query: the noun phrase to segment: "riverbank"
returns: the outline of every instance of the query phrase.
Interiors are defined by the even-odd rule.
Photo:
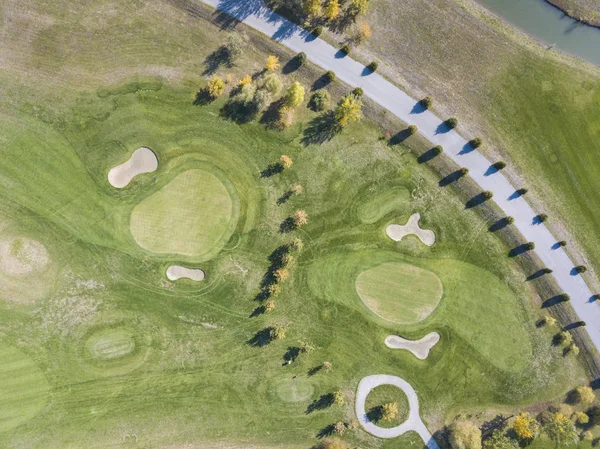
[[[596,27],[600,27],[600,3],[596,2],[593,0],[545,0],[550,4],[561,10],[563,12],[570,17],[585,24]]]

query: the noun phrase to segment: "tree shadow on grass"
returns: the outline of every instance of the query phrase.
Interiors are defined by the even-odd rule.
[[[278,128],[277,123],[281,116],[282,107],[283,107],[285,103],[285,99],[283,97],[279,99],[270,103],[266,110],[264,111],[260,120],[260,123],[270,128]]]
[[[204,62],[205,70],[201,73],[205,76],[208,75],[212,75],[217,72],[220,67],[224,65],[231,67],[231,63],[227,49],[225,46],[221,46],[210,54],[205,58]]]
[[[465,203],[465,208],[468,209],[473,208],[482,204],[489,199],[485,197],[484,193],[481,193],[474,196],[474,197],[467,201],[466,205]]]
[[[328,86],[332,81],[330,80],[326,74],[323,75],[316,79],[311,87],[311,91],[314,91],[322,89]]]
[[[279,174],[283,171],[284,167],[281,163],[277,162],[269,165],[262,172],[261,170],[260,177],[263,178],[268,178],[277,174]]]
[[[262,347],[267,345],[272,342],[271,335],[271,327],[266,327],[255,334],[252,338],[247,341],[247,344],[254,347]]]
[[[266,307],[263,305],[256,307],[249,317],[251,318],[262,315],[262,314],[266,313]]]
[[[286,191],[281,197],[278,198],[276,202],[278,205],[282,205],[286,203],[291,197],[293,195],[293,191],[291,190]]]
[[[367,411],[366,416],[369,422],[377,423],[381,418],[383,409],[382,406],[376,406],[371,408],[371,409]]]
[[[301,143],[305,145],[316,144],[322,144],[330,140],[342,130],[335,118],[333,111],[328,111],[311,120],[305,129],[301,141]]]
[[[261,281],[260,290],[255,297],[255,301],[266,301],[271,295],[270,286],[278,282],[275,273],[276,271],[283,266],[283,256],[289,252],[289,246],[285,245],[280,245],[269,255],[268,260],[270,261],[270,265],[268,268]],[[258,307],[255,311],[259,311]]]
[[[459,180],[465,176],[465,174],[459,170],[456,171],[448,175],[439,181],[438,184],[441,187],[445,187]]]
[[[509,257],[515,257],[525,253],[530,250],[529,249],[527,245],[528,244],[521,244],[516,247],[511,249],[508,254]]]
[[[293,218],[294,217],[288,217],[280,223],[280,233],[288,233],[293,231],[298,228],[297,227],[297,226]]]
[[[202,89],[198,91],[195,98],[193,102],[193,105],[199,106],[203,106],[209,104],[214,101],[214,99],[210,94],[208,88],[202,88]]]
[[[389,142],[390,145],[397,145],[403,142],[409,137],[412,135],[408,129],[405,129],[392,136]]]
[[[323,395],[319,398],[313,401],[306,409],[305,414],[309,414],[315,411],[326,409],[332,405],[334,400],[334,397],[332,393],[328,393]]]
[[[311,377],[315,375],[320,372],[323,368],[323,365],[321,364],[309,369],[307,373],[308,376]]]
[[[556,295],[546,300],[542,303],[542,308],[548,308],[566,301],[563,295]]]
[[[507,217],[503,217],[495,222],[491,225],[489,226],[488,231],[491,232],[495,232],[500,230],[510,225],[511,224]]]
[[[257,105],[252,101],[243,101],[234,96],[224,105],[220,112],[220,114],[223,118],[231,120],[239,124],[249,123],[255,119],[259,111]]]
[[[564,327],[563,330],[564,331],[568,331],[579,328],[580,327],[585,327],[585,322],[580,320],[569,324]]]
[[[417,158],[417,162],[420,164],[427,162],[433,159],[439,155],[440,154],[439,149],[435,148],[433,148],[428,150],[422,154]]]
[[[319,430],[319,431],[316,435],[317,438],[320,439],[326,438],[332,436],[335,432],[335,428],[334,424],[330,424]]]
[[[302,62],[300,57],[297,55],[292,58],[284,65],[282,69],[282,74],[287,75],[297,70],[302,66]]]
[[[531,281],[539,278],[545,275],[550,273],[550,271],[548,271],[548,268],[544,268],[537,270],[537,271],[530,275],[526,278],[526,281]]]
[[[286,352],[284,353],[283,358],[287,365],[287,362],[293,362],[299,357],[300,353],[300,347],[291,346],[289,347],[288,347]]]

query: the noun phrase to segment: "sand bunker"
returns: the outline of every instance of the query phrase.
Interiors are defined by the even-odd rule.
[[[45,247],[39,242],[26,238],[13,238],[4,241],[0,241],[0,270],[7,274],[17,276],[22,276],[37,272],[41,272],[50,261],[49,255]]]
[[[395,241],[400,241],[404,236],[412,234],[416,235],[425,245],[432,246],[435,242],[435,233],[430,230],[424,230],[419,227],[420,214],[415,212],[409,219],[406,225],[391,224],[386,228],[386,232],[389,237]]]
[[[130,159],[123,163],[114,167],[109,171],[108,176],[109,183],[113,186],[120,189],[126,187],[134,177],[140,174],[154,172],[158,166],[158,160],[156,155],[150,148],[142,147],[134,151]]]
[[[432,332],[418,340],[408,340],[396,335],[391,335],[385,338],[385,344],[388,348],[395,349],[404,349],[408,350],[421,360],[425,360],[428,356],[430,351],[440,340],[440,334],[437,332]]]
[[[188,278],[194,281],[201,281],[205,279],[205,274],[203,270],[199,269],[192,269],[177,265],[172,265],[168,267],[166,272],[167,278],[172,281],[177,280],[181,278]]]

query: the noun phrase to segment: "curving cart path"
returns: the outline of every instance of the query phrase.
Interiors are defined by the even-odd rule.
[[[261,0],[200,0],[204,3],[222,11],[222,21],[230,21],[232,17],[265,34],[295,52],[304,52],[310,61],[324,69],[334,71],[339,79],[353,87],[361,87],[366,95],[406,123],[417,125],[420,133],[433,144],[444,146],[444,153],[460,166],[468,168],[470,176],[485,190],[493,192],[495,201],[507,216],[515,217],[514,224],[527,240],[535,243],[537,254],[544,264],[553,270],[553,275],[561,289],[571,297],[571,303],[580,319],[589,323],[586,328],[596,349],[600,351],[600,308],[593,300],[591,291],[580,276],[571,274],[574,264],[564,250],[555,246],[556,240],[545,225],[534,223],[537,215],[524,199],[515,195],[515,189],[501,172],[494,173],[490,168],[490,162],[479,152],[470,148],[466,140],[455,131],[445,129],[440,118],[429,111],[423,111],[417,106],[417,101],[376,73],[368,73],[362,64],[348,57],[342,57],[338,50],[267,8]]]
[[[369,433],[380,438],[395,438],[409,431],[414,431],[418,433],[429,449],[439,449],[439,447],[424,424],[419,414],[419,406],[417,394],[410,384],[401,378],[396,376],[388,375],[372,375],[364,378],[360,381],[357,390],[355,407],[357,416],[360,423]],[[409,404],[409,416],[407,420],[398,426],[390,428],[386,428],[380,427],[370,422],[367,416],[365,408],[365,404],[367,396],[372,390],[381,385],[392,385],[398,387],[406,394]]]

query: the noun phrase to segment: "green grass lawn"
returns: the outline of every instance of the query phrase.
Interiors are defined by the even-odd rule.
[[[443,285],[437,276],[432,272],[409,264],[391,263],[384,263],[359,274],[356,280],[356,290],[362,301],[379,316],[387,320],[401,324],[412,324],[423,320],[433,312],[439,303],[443,292]]]
[[[203,256],[207,254],[216,254],[227,241],[235,227],[237,214],[231,194],[236,194],[230,186],[230,193],[221,180],[209,171],[196,169],[183,172],[177,176],[165,186],[144,199],[134,207],[130,221],[132,235],[138,244],[151,252],[181,254],[191,256]]]
[[[12,49],[2,55],[6,70],[0,76],[0,134],[2,141],[0,180],[1,240],[27,238],[43,246],[49,257],[44,268],[23,276],[0,270],[0,333],[5,348],[2,368],[13,381],[9,390],[0,390],[11,408],[2,408],[0,419],[21,425],[0,429],[0,446],[37,448],[174,447],[312,447],[333,423],[354,418],[352,395],[361,377],[381,373],[403,376],[418,391],[422,415],[431,431],[438,430],[457,413],[486,408],[513,409],[558,397],[571,387],[586,382],[581,365],[551,345],[551,332],[534,324],[539,314],[533,295],[516,263],[506,258],[506,249],[475,210],[466,210],[452,190],[438,188],[438,177],[415,159],[406,146],[388,147],[379,128],[367,119],[321,145],[302,145],[303,127],[316,115],[301,106],[297,112],[295,125],[280,133],[254,121],[241,125],[220,117],[226,96],[206,106],[193,105],[205,59],[225,38],[216,27],[166,3],[97,2],[89,4],[12,3],[1,7],[13,15],[2,44]],[[232,200],[231,236],[211,253],[156,254],[139,246],[130,232],[131,212],[168,189],[181,175],[211,167]],[[361,301],[355,286],[359,273],[386,263],[408,264],[436,274],[445,289],[438,307],[427,319],[412,325],[393,324],[376,316]],[[261,282],[270,265],[269,255],[298,236],[305,241],[271,313],[256,313]],[[157,153],[159,167],[119,191],[108,184],[107,171],[144,145]],[[382,340],[393,332],[415,339],[435,329],[443,337],[426,361],[417,360],[411,353],[386,348]],[[404,222],[412,212],[422,213],[422,227],[436,231],[436,244],[429,248],[412,238],[395,243],[384,234],[389,222]],[[162,200],[152,213],[190,214],[200,226],[207,222],[193,189]],[[218,69],[235,77],[258,70],[272,49],[261,43],[249,47],[235,67]],[[351,445],[379,449],[419,443],[413,434],[385,443],[358,429],[342,436]],[[204,282],[167,282],[164,269],[173,262],[200,267],[208,273]],[[310,218],[308,225],[288,233],[280,232],[280,224],[297,209],[306,210]],[[255,337],[274,325],[284,325],[287,337],[257,348]],[[271,177],[259,176],[284,153],[294,158],[293,167]],[[346,405],[321,407],[328,395],[339,389],[346,393]],[[317,76],[308,71],[282,77],[287,85],[297,78],[307,87]],[[301,195],[278,201],[297,182],[305,188]],[[309,354],[298,353],[303,341],[316,348]],[[332,364],[332,372],[318,369],[325,360]],[[330,87],[338,97],[341,87]]]

